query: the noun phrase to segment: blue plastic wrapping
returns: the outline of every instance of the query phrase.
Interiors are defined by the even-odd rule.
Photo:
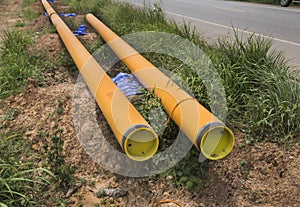
[[[74,13],[69,13],[65,14],[59,14],[57,15],[67,17],[72,16],[70,17],[78,16]],[[44,13],[45,16],[49,16],[47,12]]]
[[[133,75],[124,73],[119,73],[116,77],[112,78],[112,79],[125,96],[131,96],[141,94],[143,90],[143,86],[141,84]]]
[[[81,35],[85,35],[88,33],[84,30],[86,29],[86,25],[80,25],[78,29],[75,31],[73,31],[73,34],[76,36]]]
[[[65,14],[59,14],[59,16],[69,17],[70,15],[71,17],[78,16],[74,13],[69,13]]]
[[[46,0],[49,2],[56,2],[56,0]]]

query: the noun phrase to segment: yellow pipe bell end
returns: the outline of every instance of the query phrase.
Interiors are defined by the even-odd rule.
[[[123,144],[123,148],[127,156],[134,160],[139,161],[144,161],[148,159],[153,156],[156,152],[157,151],[159,142],[156,133],[150,128],[146,125],[135,125],[124,134]]]
[[[222,159],[228,155],[232,150],[234,146],[234,135],[232,131],[227,127],[223,125],[218,122],[214,122],[216,123],[212,123],[205,126],[204,127],[208,126],[207,129],[203,130],[204,133],[197,136],[197,145],[203,155],[207,158],[211,160],[217,160]]]

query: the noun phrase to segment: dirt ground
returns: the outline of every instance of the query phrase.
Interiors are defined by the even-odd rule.
[[[2,31],[3,31],[10,26],[15,24],[18,20],[22,20],[21,19],[19,16],[19,14],[22,8],[20,2],[21,1],[15,0],[8,1],[4,0],[1,4],[1,0],[0,1],[0,23],[0,39],[2,36]]]
[[[203,186],[195,189],[188,189],[184,187],[176,187],[172,177],[159,177],[131,178],[117,175],[105,170],[91,159],[82,148],[74,129],[72,109],[72,98],[74,85],[76,77],[64,68],[43,74],[46,80],[41,84],[33,82],[24,92],[1,101],[0,115],[4,115],[7,111],[17,108],[19,112],[14,119],[5,123],[6,130],[16,130],[21,127],[26,129],[24,139],[32,140],[32,148],[38,152],[42,150],[43,144],[50,141],[51,136],[57,128],[63,129],[64,151],[66,162],[72,165],[76,170],[76,179],[88,181],[71,190],[68,206],[81,206],[92,207],[101,202],[100,206],[125,206],[139,207],[150,206],[154,196],[159,193],[158,200],[165,199],[172,199],[182,204],[186,207],[209,206],[260,206],[264,207],[295,206],[300,206],[300,153],[299,149],[292,147],[288,149],[275,143],[262,142],[252,146],[246,145],[242,134],[236,131],[236,141],[235,146],[231,154],[223,160],[210,162],[206,178],[203,181]],[[32,51],[44,51],[46,55],[55,61],[65,49],[57,34],[46,34],[36,36],[36,43]],[[13,27],[19,19],[18,14],[21,10],[21,1],[11,0],[4,0],[0,6],[0,20]],[[20,30],[34,30],[38,33],[42,28],[50,25],[49,19],[43,15],[43,7],[39,1],[30,7],[41,15],[30,25]],[[128,190],[127,196],[118,198],[109,197],[99,198],[95,196],[100,188],[116,188]],[[91,36],[85,39],[96,39],[94,31],[89,31]],[[55,112],[58,107],[63,111],[59,116]],[[1,23],[0,27],[1,31],[7,26]],[[177,206],[173,204],[164,204],[160,206]],[[40,132],[44,132],[45,136],[41,139]],[[59,11],[61,5],[57,5],[57,10]],[[84,18],[81,16],[73,18]]]

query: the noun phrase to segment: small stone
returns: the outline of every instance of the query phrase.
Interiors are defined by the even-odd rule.
[[[39,149],[39,145],[38,144],[34,144],[33,146],[32,144],[32,149],[37,150]]]
[[[109,203],[112,203],[110,204],[114,203],[114,199],[115,198],[111,197],[108,199]]]
[[[170,175],[169,174],[166,178],[166,180],[173,180],[174,177]]]
[[[76,190],[75,188],[70,188],[67,192],[65,196],[65,198],[68,198],[72,196]]]
[[[30,131],[27,131],[25,134],[25,136],[29,136],[33,135],[36,131],[36,129]]]
[[[109,196],[115,198],[123,197],[127,195],[128,193],[128,191],[127,190],[119,189],[111,189],[106,188],[99,190],[100,191],[96,194],[103,196]]]
[[[74,187],[75,188],[70,188],[67,192],[65,196],[65,198],[68,198],[72,196],[78,189],[82,187],[82,184],[80,183],[76,183]]]

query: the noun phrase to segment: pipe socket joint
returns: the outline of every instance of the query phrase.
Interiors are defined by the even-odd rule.
[[[134,125],[126,131],[126,132],[123,136],[122,142],[122,146],[127,156],[133,160],[138,161],[143,161],[147,160],[153,156],[156,152],[158,148],[159,142],[158,136],[156,134],[153,129],[146,125]]]
[[[198,134],[197,139],[196,137],[197,146],[205,157],[211,160],[217,160],[221,159],[225,157],[232,151],[234,144],[234,135],[232,131],[222,123],[220,122],[210,122],[202,127]]]

